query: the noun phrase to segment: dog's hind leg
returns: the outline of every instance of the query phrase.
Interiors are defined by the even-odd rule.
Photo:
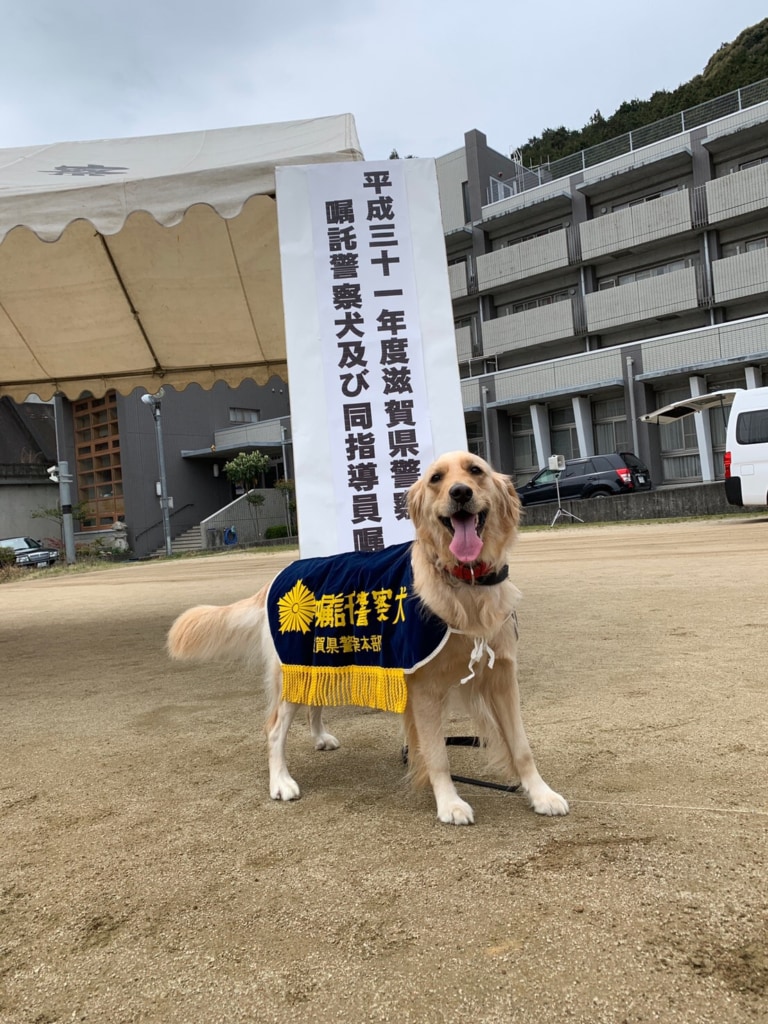
[[[322,718],[322,707],[318,706],[310,706],[308,710],[309,724],[310,732],[314,746],[316,750],[330,750],[337,749],[340,745],[338,739],[324,729]]]
[[[406,728],[409,739],[409,752],[416,757],[421,757],[435,797],[439,821],[460,825],[472,824],[474,820],[473,808],[459,796],[451,778],[449,761],[443,734],[442,711],[442,699],[427,685],[409,685],[408,701],[406,709]],[[411,737],[416,740],[415,749]]]
[[[285,758],[285,746],[288,732],[299,705],[292,703],[281,701],[271,715],[267,728],[269,771],[269,786],[271,799],[288,801],[300,798],[300,790],[298,785],[289,773]]]

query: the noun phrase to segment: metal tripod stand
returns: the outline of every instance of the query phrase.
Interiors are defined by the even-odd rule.
[[[584,520],[564,509],[561,504],[561,499],[559,485],[559,471],[555,477],[555,481],[558,507],[550,526],[552,528],[561,517],[566,517],[579,522],[584,522]]]

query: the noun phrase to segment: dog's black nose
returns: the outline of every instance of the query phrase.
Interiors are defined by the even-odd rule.
[[[465,505],[473,498],[473,490],[467,484],[455,484],[450,488],[449,495],[458,505]]]

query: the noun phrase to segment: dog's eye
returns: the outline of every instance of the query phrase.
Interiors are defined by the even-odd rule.
[[[474,475],[483,475],[483,471],[481,467],[477,465],[472,465],[469,470],[470,473]]]
[[[432,475],[430,479],[430,483],[435,484],[439,483],[443,477],[443,473],[437,472]]]

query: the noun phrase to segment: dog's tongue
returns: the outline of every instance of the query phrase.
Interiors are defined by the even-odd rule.
[[[477,532],[477,516],[466,517],[452,516],[451,520],[454,531],[454,535],[449,549],[459,562],[468,563],[475,561],[482,551],[483,543]]]

